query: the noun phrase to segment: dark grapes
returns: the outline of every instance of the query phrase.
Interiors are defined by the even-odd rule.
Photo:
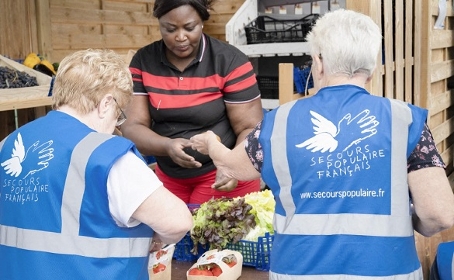
[[[38,83],[36,77],[30,75],[23,71],[20,71],[9,68],[8,67],[0,66],[0,89],[15,88],[20,88],[27,87],[38,86]]]

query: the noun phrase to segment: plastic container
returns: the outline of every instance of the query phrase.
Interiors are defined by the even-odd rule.
[[[304,42],[306,36],[320,15],[318,14],[310,14],[300,19],[278,19],[265,15],[259,16],[253,21],[246,25],[245,29],[247,44],[271,43],[282,42]]]
[[[242,240],[235,244],[230,244],[224,249],[228,249],[240,252],[243,257],[243,265],[255,267],[258,270],[268,271],[270,263],[270,255],[274,236],[266,232],[265,236],[260,237],[257,242]],[[198,254],[194,255],[191,251],[194,245],[189,233],[180,241],[176,244],[173,258],[179,261],[194,262],[204,253],[208,250],[208,245],[205,249],[201,244],[198,248]]]
[[[257,81],[261,96],[262,99],[279,99],[279,82],[278,77],[268,76],[257,76]]]
[[[294,67],[294,83],[296,90],[295,89],[296,92],[301,94],[305,93],[306,87],[307,84],[307,89],[313,88],[314,87],[313,78],[311,74],[311,68],[310,66],[306,66],[302,68],[298,67]]]

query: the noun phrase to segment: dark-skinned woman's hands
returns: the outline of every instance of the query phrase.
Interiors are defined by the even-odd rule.
[[[202,166],[202,164],[194,159],[193,157],[187,154],[183,149],[191,146],[188,139],[180,138],[170,139],[169,140],[166,147],[167,153],[174,162],[182,167],[187,168],[198,168]]]

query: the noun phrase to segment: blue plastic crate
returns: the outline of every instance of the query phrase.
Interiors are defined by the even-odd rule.
[[[270,255],[274,236],[266,232],[265,236],[260,237],[257,242],[242,240],[235,244],[228,244],[226,249],[234,250],[240,252],[243,257],[243,265],[255,267],[258,270],[268,271],[270,266]],[[194,245],[188,232],[183,239],[176,244],[173,258],[179,261],[195,262],[202,254],[208,250],[208,245],[205,249],[201,244],[198,248],[198,254],[194,255],[191,251]]]
[[[191,251],[193,247],[193,243],[190,237],[190,233],[187,233],[183,238],[183,239],[178,242],[175,247],[175,250],[173,256],[174,259],[180,261],[190,262],[194,262],[198,259],[198,255],[194,255]]]
[[[306,85],[308,90],[309,89],[314,87],[313,78],[311,74],[311,68],[310,66],[306,66],[302,68],[298,67],[294,67],[294,83],[296,90],[296,92],[300,93],[305,93]]]

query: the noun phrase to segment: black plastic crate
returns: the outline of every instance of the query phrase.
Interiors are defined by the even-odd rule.
[[[272,76],[256,76],[257,80],[259,89],[261,93],[261,98],[264,99],[279,99],[279,81],[278,77]]]
[[[258,86],[261,94],[261,98],[264,99],[279,99],[279,77],[275,76],[257,76]],[[294,84],[294,91],[298,90],[297,89],[295,83]]]
[[[285,42],[303,42],[317,19],[319,18],[319,14],[311,14],[299,19],[278,19],[268,16],[259,16],[252,22],[245,26],[245,31],[248,45],[249,44]]]

